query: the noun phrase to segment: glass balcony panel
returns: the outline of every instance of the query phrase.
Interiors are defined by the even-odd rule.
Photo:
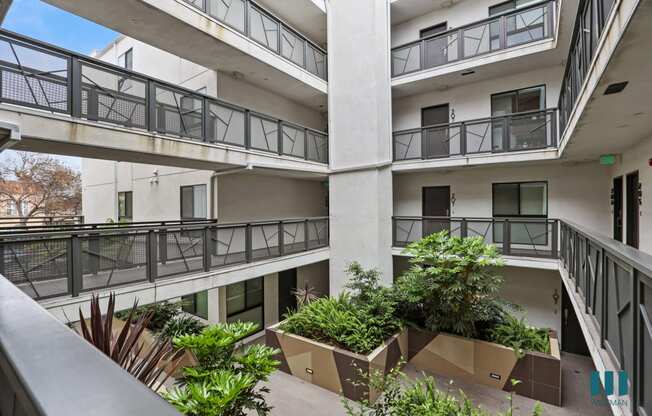
[[[394,154],[396,160],[402,160],[417,159],[421,158],[422,152],[422,134],[421,130],[420,130],[394,135]]]
[[[130,127],[146,128],[146,83],[142,80],[134,78],[127,74],[123,74],[84,63],[81,64],[82,81],[82,97],[81,108],[82,116],[86,118],[108,122]]]
[[[222,105],[213,102],[209,102],[208,107],[208,119],[207,132],[208,140],[212,142],[231,144],[241,146],[245,146],[245,114],[243,110],[236,109],[232,107]]]
[[[394,76],[397,76],[416,71],[422,69],[421,64],[421,43],[415,43],[398,49],[392,50],[392,71]]]
[[[310,72],[325,80],[326,78],[326,55],[308,43],[306,43],[306,69]]]
[[[279,23],[268,16],[266,14],[255,7],[251,6],[249,8],[249,30],[251,38],[255,40],[270,50],[277,52],[279,51]]]
[[[547,37],[550,32],[548,14],[549,6],[546,4],[542,6],[534,8],[512,15],[506,17],[506,46],[510,47],[539,40]]]
[[[281,55],[287,59],[302,67],[305,67],[305,41],[291,31],[284,27],[281,27]]]
[[[251,147],[261,150],[273,152],[278,152],[278,122],[264,118],[251,113],[250,120]]]
[[[241,32],[245,33],[246,19],[245,9],[246,11],[246,5],[244,0],[208,0],[208,11],[209,15]]]
[[[470,123],[465,125],[466,139],[466,149],[467,153],[492,152],[492,144],[491,129],[492,123],[489,121],[483,121],[481,122]]]
[[[303,158],[305,153],[305,132],[303,129],[284,124],[282,127],[282,150],[284,154]]]

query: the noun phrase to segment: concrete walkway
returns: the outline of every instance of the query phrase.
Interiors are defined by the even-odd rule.
[[[274,407],[271,415],[280,416],[335,416],[346,415],[340,396],[279,371],[272,375],[268,385],[272,391],[267,396],[269,404]],[[562,353],[562,379],[564,407],[558,407],[542,403],[543,415],[552,416],[571,416],[580,415],[603,416],[611,415],[610,409],[602,405],[592,404],[589,387],[591,372],[594,368],[590,358],[577,355]],[[450,380],[436,376],[440,388],[455,392],[462,389],[473,402],[493,414],[506,411],[507,406],[506,393],[485,386],[454,381],[451,386]],[[536,401],[525,397],[514,395],[515,416],[530,416]],[[420,372],[409,364],[404,371],[409,375],[419,378]]]

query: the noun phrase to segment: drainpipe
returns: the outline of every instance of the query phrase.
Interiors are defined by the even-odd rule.
[[[216,191],[217,177],[240,172],[245,171],[253,170],[254,168],[252,164],[248,164],[243,167],[230,168],[212,172],[210,179],[210,219],[217,219],[218,217],[217,208],[215,198],[217,194]]]

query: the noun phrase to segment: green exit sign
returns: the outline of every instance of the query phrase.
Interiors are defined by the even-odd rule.
[[[600,163],[601,165],[610,166],[615,164],[616,162],[616,156],[612,154],[607,154],[609,155],[601,155],[600,158]]]

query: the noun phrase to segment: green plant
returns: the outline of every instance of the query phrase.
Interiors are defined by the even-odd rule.
[[[88,326],[80,307],[79,314],[80,320],[81,334],[86,340],[140,381],[155,391],[159,390],[169,376],[175,372],[182,358],[184,351],[180,349],[175,351],[169,340],[160,340],[148,349],[144,348],[144,342],[140,339],[152,316],[151,313],[141,315],[134,321],[134,316],[137,309],[137,300],[127,316],[127,322],[133,322],[133,324],[125,324],[117,336],[113,333],[113,315],[115,303],[115,295],[110,293],[106,314],[102,315],[99,304],[99,297],[93,295],[90,304],[91,312]]]
[[[396,282],[394,293],[398,306],[398,315],[406,321],[434,331],[443,331],[473,338],[479,334],[480,327],[491,326],[502,320],[503,303],[497,296],[503,281],[501,276],[496,273],[496,268],[503,264],[495,246],[486,244],[481,237],[463,238],[449,236],[447,230],[431,235],[409,245],[404,252],[412,256],[410,260],[412,267]]]
[[[132,321],[139,319],[142,315],[151,314],[151,318],[147,326],[148,329],[155,332],[160,332],[170,320],[181,313],[183,302],[175,302],[163,301],[161,302],[145,305],[138,307],[133,316]],[[117,318],[126,321],[130,311],[121,311],[115,314]]]
[[[297,312],[288,314],[286,320],[281,324],[280,329],[321,342],[340,347],[356,353],[367,354],[371,352],[401,328],[401,322],[395,315],[395,303],[389,293],[389,289],[378,285],[379,275],[375,270],[365,271],[355,262],[348,270],[352,278],[347,286],[353,293],[345,292],[334,298],[321,298],[304,306]]]
[[[513,348],[518,358],[524,356],[526,351],[535,351],[550,354],[550,349],[549,330],[538,328],[527,325],[523,317],[519,318],[512,315],[508,314],[502,322],[489,331],[490,340],[499,344]]]
[[[159,338],[171,340],[182,335],[198,335],[204,328],[206,326],[193,316],[185,315],[180,315],[169,320],[159,334],[158,333]]]
[[[237,322],[206,327],[199,334],[178,336],[174,341],[175,347],[189,349],[196,357],[198,361],[197,368],[184,368],[184,377],[180,381],[180,386],[163,396],[180,411],[189,416],[245,416],[249,410],[254,411],[259,415],[267,415],[271,410],[263,395],[269,391],[266,387],[257,387],[258,383],[267,381],[268,377],[281,364],[272,357],[280,351],[262,345],[256,344],[237,349],[237,344],[247,336],[255,332],[257,328],[256,324]]]
[[[367,381],[372,388],[382,393],[379,399],[373,403],[367,400],[352,403],[345,399],[341,400],[349,416],[403,416],[408,415],[431,416],[490,416],[490,413],[474,405],[461,389],[458,393],[459,398],[448,392],[444,392],[438,389],[434,378],[427,376],[415,381],[410,379],[396,367],[386,375],[381,374],[377,372],[367,377]],[[540,416],[541,408],[537,402],[532,412],[532,416]],[[508,410],[501,416],[512,416],[513,410],[512,402],[510,401]],[[512,397],[508,396],[508,402]]]

